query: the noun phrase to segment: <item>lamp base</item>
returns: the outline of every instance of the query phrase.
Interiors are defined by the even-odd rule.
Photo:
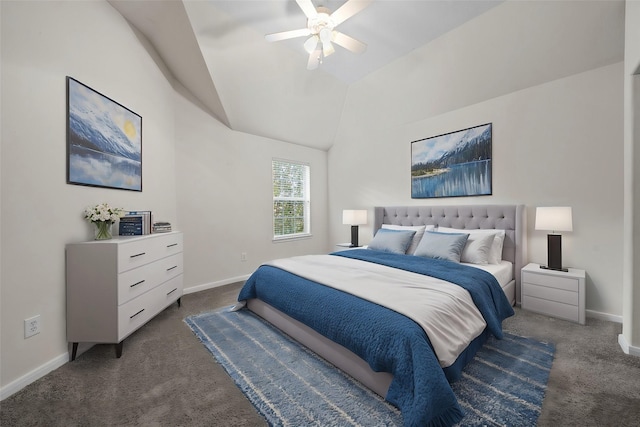
[[[568,272],[568,268],[559,268],[546,266],[540,265],[541,270],[542,269],[546,269],[556,271]]]
[[[358,233],[359,229],[358,225],[352,225],[351,228],[351,247],[357,247],[359,246],[358,237]]]
[[[548,262],[546,267],[542,267],[550,270],[559,271],[563,271],[567,272],[569,270],[562,268],[562,251],[561,244],[562,236],[558,234],[547,234],[548,242]]]

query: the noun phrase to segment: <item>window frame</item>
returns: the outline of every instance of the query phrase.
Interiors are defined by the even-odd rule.
[[[271,184],[272,192],[272,240],[275,242],[300,239],[311,237],[311,204],[310,183],[311,167],[309,163],[300,161],[277,158],[272,158],[272,166],[271,164],[272,176]],[[303,193],[302,197],[288,196],[276,196],[275,191],[276,182],[275,169],[276,163],[281,163],[303,167],[303,174],[302,183]],[[276,202],[291,201],[303,203],[303,231],[293,233],[276,235]],[[284,218],[291,218],[295,220],[296,216],[292,215]]]

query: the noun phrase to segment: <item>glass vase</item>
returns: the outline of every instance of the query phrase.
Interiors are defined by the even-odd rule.
[[[96,227],[95,230],[95,240],[107,240],[112,239],[112,222],[108,221],[99,221],[94,223]]]

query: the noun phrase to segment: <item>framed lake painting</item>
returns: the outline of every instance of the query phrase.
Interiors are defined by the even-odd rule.
[[[142,117],[120,104],[72,78],[67,76],[67,183],[79,185],[103,187],[135,191],[142,191]]]
[[[411,142],[411,198],[431,198],[488,195],[492,195],[492,123],[482,125],[445,134]]]

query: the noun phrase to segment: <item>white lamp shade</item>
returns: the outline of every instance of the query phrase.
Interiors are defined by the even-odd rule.
[[[367,223],[367,210],[343,210],[343,224],[348,225],[363,225]]]
[[[535,230],[561,231],[572,231],[572,207],[537,207],[536,209]]]

